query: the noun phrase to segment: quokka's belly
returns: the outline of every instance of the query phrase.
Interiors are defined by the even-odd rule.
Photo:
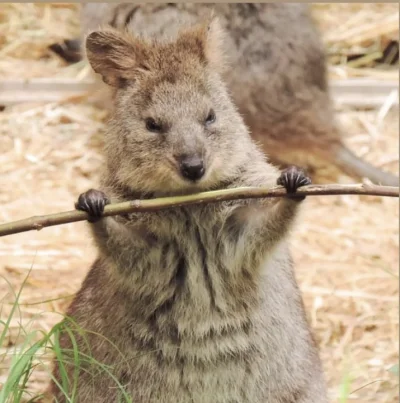
[[[236,353],[224,354],[219,361],[209,361],[205,358],[196,360],[188,359],[176,353],[175,360],[171,360],[171,353],[166,354],[169,358],[163,358],[163,352],[159,352],[146,357],[142,355],[131,368],[131,374],[125,373],[125,380],[129,379],[127,389],[135,402],[151,403],[155,402],[176,403],[259,403],[265,389],[262,385],[263,380],[261,379],[258,360],[253,354]]]

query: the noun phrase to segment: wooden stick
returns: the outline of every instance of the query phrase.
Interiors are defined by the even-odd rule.
[[[231,200],[276,197],[284,197],[288,195],[283,187],[268,188],[244,187],[233,189],[228,189],[205,192],[190,195],[166,197],[156,199],[136,200],[114,204],[105,206],[103,217],[138,212],[149,212],[197,204],[207,204]],[[4,236],[34,230],[40,230],[45,227],[58,225],[86,220],[88,216],[86,212],[74,210],[55,214],[33,217],[0,225],[0,236]],[[333,185],[311,185],[302,187],[296,191],[296,195],[316,196],[327,195],[343,195],[347,194],[370,195],[389,197],[399,197],[399,187],[380,186],[371,184],[340,185],[335,184]]]

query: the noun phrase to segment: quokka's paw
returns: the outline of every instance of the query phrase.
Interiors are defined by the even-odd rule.
[[[307,175],[301,168],[294,166],[290,166],[282,171],[280,176],[277,181],[277,184],[284,187],[288,193],[295,193],[299,187],[300,187],[312,184],[311,178],[307,176]],[[289,198],[299,201],[305,200],[305,196],[296,196],[294,195]]]
[[[51,44],[49,47],[50,50],[59,56],[68,63],[73,64],[78,62],[82,60],[82,52],[81,48],[82,42],[78,39],[73,39],[71,40],[64,40],[63,42]]]
[[[81,194],[75,204],[75,209],[87,212],[89,216],[88,221],[92,223],[98,221],[101,217],[104,211],[104,207],[111,202],[103,192],[93,189],[91,189],[86,192]]]

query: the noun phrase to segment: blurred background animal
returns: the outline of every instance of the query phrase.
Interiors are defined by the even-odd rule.
[[[259,143],[272,162],[282,167],[293,163],[307,168],[312,177],[323,171],[323,176],[315,180],[330,181],[337,180],[338,175],[344,174],[356,180],[367,178],[373,182],[388,185],[398,185],[398,178],[392,174],[386,173],[355,155],[343,142],[341,128],[335,117],[331,97],[327,85],[325,52],[319,33],[311,17],[308,4],[275,4],[271,3],[249,4],[195,4],[187,3],[147,4],[125,3],[119,4],[87,3],[82,5],[82,39],[67,40],[63,45],[55,44],[51,48],[71,62],[79,61],[79,47],[88,32],[102,25],[109,25],[121,29],[125,29],[145,37],[154,37],[174,34],[183,23],[196,23],[213,12],[218,15],[228,34],[224,50],[231,66],[225,77],[234,100],[252,133],[253,138]]]

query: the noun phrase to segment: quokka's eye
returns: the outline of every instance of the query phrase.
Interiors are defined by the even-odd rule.
[[[205,123],[207,124],[211,124],[215,122],[216,118],[216,117],[215,113],[213,109],[210,109],[210,110],[207,116]]]
[[[146,124],[146,129],[151,132],[154,132],[159,133],[163,131],[162,125],[158,124],[153,118],[148,118],[145,120]]]

